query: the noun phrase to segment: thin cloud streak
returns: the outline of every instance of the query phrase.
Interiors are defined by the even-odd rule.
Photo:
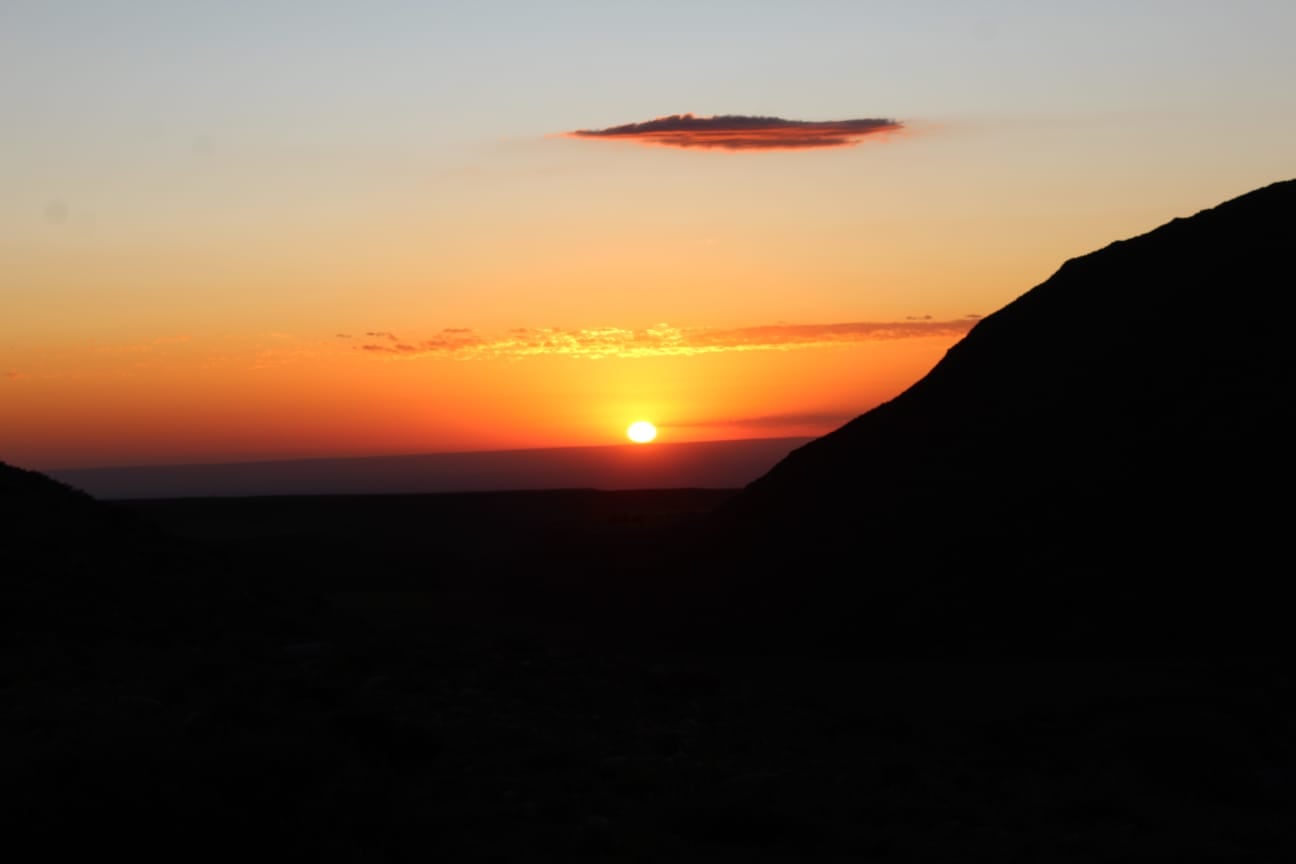
[[[638,330],[613,327],[573,329],[545,328],[513,328],[502,334],[479,333],[465,328],[447,328],[431,338],[420,341],[399,341],[394,338],[354,346],[360,351],[387,355],[462,359],[521,359],[530,357],[559,356],[594,360],[612,358],[628,359],[657,357],[690,356],[728,352],[791,350],[866,342],[929,337],[960,337],[977,322],[971,317],[948,321],[855,322],[820,324],[779,324],[730,329],[710,328],[681,329],[665,324]]]
[[[658,424],[661,429],[683,429],[739,427],[749,430],[776,431],[782,432],[811,427],[821,429],[832,429],[845,424],[860,414],[858,410],[843,409],[835,411],[822,411],[800,412],[743,417],[712,419],[701,421],[674,422]]]
[[[730,115],[699,117],[692,114],[680,114],[596,130],[579,130],[563,133],[565,137],[588,139],[628,141],[650,146],[731,150],[783,150],[846,147],[858,145],[865,137],[899,131],[905,125],[893,119],[871,118],[834,121],[799,121],[773,117]]]

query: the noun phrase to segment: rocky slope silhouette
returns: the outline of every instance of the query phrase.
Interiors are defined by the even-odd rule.
[[[0,573],[4,574],[0,587],[4,591],[8,615],[19,625],[29,621],[35,612],[54,606],[84,607],[102,602],[107,584],[119,575],[135,569],[134,548],[140,538],[140,528],[122,514],[73,489],[36,472],[27,471],[0,463]]]
[[[212,618],[220,607],[228,607],[242,589],[228,578],[212,582],[212,568],[204,553],[122,508],[99,500],[37,472],[20,469],[0,462],[0,619],[7,635],[25,643],[31,638],[85,643],[110,636],[135,638],[146,632],[159,634],[195,628],[198,618]]]
[[[0,720],[11,845],[79,853],[118,844],[143,861],[281,848],[323,860],[599,858],[624,861],[738,857],[749,860],[1148,859],[1292,860],[1294,684],[1287,659],[974,663],[975,653],[1269,651],[1285,639],[1291,385],[1284,264],[1296,188],[1285,183],[1068,264],[1055,278],[983,323],[912,391],[798,453],[736,500],[695,491],[150,501],[111,507],[37,475],[0,465]],[[833,646],[876,654],[940,653],[949,663],[824,655]],[[720,499],[734,503],[717,522],[701,516]]]
[[[1052,643],[1251,644],[1277,637],[1281,627],[1272,605],[1285,589],[1296,371],[1290,344],[1292,255],[1296,250],[1296,180],[1270,186],[1065,263],[1051,278],[979,323],[927,376],[898,397],[798,450],[747,489],[730,514],[770,580],[835,585],[823,603],[834,608],[848,589],[876,610],[878,628],[903,620],[930,639],[1010,641],[1024,636]]]

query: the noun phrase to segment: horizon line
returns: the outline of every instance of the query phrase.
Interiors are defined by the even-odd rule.
[[[415,458],[437,456],[463,456],[485,454],[534,453],[553,451],[616,449],[654,450],[687,446],[752,443],[763,442],[810,441],[823,436],[770,436],[682,441],[656,441],[650,444],[637,444],[629,441],[612,444],[595,444],[540,447],[518,447],[482,450],[448,450],[361,455],[252,458],[215,461],[99,464],[74,467],[33,467],[24,469],[47,474],[76,472],[217,467],[240,465],[262,465],[316,462],[333,462]],[[24,467],[6,462],[14,467]]]

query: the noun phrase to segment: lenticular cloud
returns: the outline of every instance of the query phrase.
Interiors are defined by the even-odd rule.
[[[845,147],[858,145],[865,137],[898,131],[904,127],[898,120],[877,118],[830,121],[797,121],[780,118],[733,115],[698,117],[692,114],[681,114],[597,130],[580,130],[564,133],[568,137],[621,141],[657,146],[735,150],[776,150]]]

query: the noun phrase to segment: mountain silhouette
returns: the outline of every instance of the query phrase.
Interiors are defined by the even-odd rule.
[[[125,526],[130,522],[122,514],[96,501],[89,496],[39,473],[20,469],[0,462],[0,528],[5,542],[0,543],[0,564],[4,564],[3,570],[11,575],[81,571],[115,549],[129,530]]]
[[[9,633],[21,632],[76,639],[97,638],[106,633],[122,633],[173,618],[181,608],[211,600],[199,595],[203,572],[190,548],[125,510],[101,501],[37,472],[20,469],[0,462],[0,596],[3,600],[3,620]]]
[[[1281,630],[1273,605],[1286,586],[1296,371],[1290,344],[1293,296],[1290,277],[1296,242],[1296,180],[1271,185],[1146,234],[1068,261],[1048,280],[981,321],[923,379],[896,398],[797,450],[746,490],[727,514],[769,584],[795,582],[801,595],[821,595],[816,610],[870,608],[873,626],[894,631],[903,625],[924,638],[1002,642],[1025,638],[1092,648],[1099,643],[1130,645],[1256,644]]]
[[[927,377],[901,396],[799,450],[739,495],[708,490],[496,492],[460,495],[302,496],[101,502],[43,476],[0,464],[0,701],[11,846],[75,851],[122,844],[138,858],[170,861],[196,847],[227,858],[257,844],[327,860],[742,857],[768,860],[1010,858],[1062,843],[1071,857],[1291,860],[1286,819],[1296,799],[1288,612],[1292,407],[1290,255],[1296,183],[1279,184],[1068,263],[1053,278],[979,324]],[[1088,655],[1077,662],[1035,662],[1048,655]]]

